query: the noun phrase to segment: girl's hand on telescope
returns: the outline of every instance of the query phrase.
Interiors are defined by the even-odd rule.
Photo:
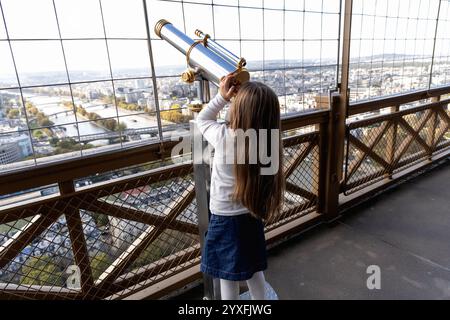
[[[236,85],[235,75],[233,74],[229,74],[221,79],[220,84],[219,91],[221,95],[225,100],[230,101],[232,97],[234,97],[239,89],[239,85],[237,83]]]

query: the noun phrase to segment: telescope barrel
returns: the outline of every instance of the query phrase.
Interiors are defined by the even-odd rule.
[[[208,35],[197,29],[194,34],[201,38],[205,38],[205,36],[207,40],[206,42],[206,46],[216,53],[229,61],[234,65],[243,67],[247,64],[246,63],[245,59],[241,58],[238,57],[218,43],[210,39]]]
[[[217,49],[217,46],[209,48],[195,41],[186,35],[166,20],[162,19],[155,26],[155,32],[161,39],[165,40],[186,56],[189,66],[195,69],[206,79],[218,85],[222,77],[234,72],[236,73],[236,80],[241,83],[249,81],[249,74],[247,70],[238,64],[240,59],[224,48],[220,46],[223,49]],[[226,57],[218,50],[224,50],[228,52]],[[205,39],[205,42],[209,40]]]

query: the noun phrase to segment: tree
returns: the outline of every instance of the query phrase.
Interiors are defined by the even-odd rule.
[[[136,268],[144,266],[149,264],[157,260],[163,256],[164,251],[162,246],[158,246],[158,244],[160,244],[158,240],[155,240],[156,243],[153,243],[142,252],[139,256],[133,263],[133,267]]]
[[[86,114],[89,120],[96,120],[100,119],[100,116],[93,112],[86,112]]]
[[[27,112],[32,115],[37,115],[39,111],[38,110],[35,106],[31,106],[30,108],[27,108]]]
[[[26,263],[22,268],[22,273],[23,275],[20,281],[21,284],[32,285],[45,285],[60,286],[64,286],[64,283],[62,275],[63,271],[61,267],[55,263],[51,257],[47,256],[42,256],[38,257],[32,257],[28,259]]]
[[[122,122],[120,122],[118,126],[117,131],[122,131],[122,132],[127,129],[127,127],[126,123]]]
[[[42,131],[45,135],[49,137],[53,136],[53,133],[51,129],[47,128],[43,128]]]
[[[39,125],[44,127],[53,126],[51,125],[55,124],[46,117],[42,118],[39,122],[38,120]]]
[[[176,110],[180,112],[181,114],[181,106],[178,104],[174,104],[172,105],[171,105],[170,109],[172,110]]]
[[[50,145],[53,145],[51,146],[56,147],[59,141],[60,141],[58,137],[52,137],[49,141]]]
[[[170,106],[169,110],[163,111],[160,113],[163,120],[169,121],[175,123],[184,123],[188,121],[193,118],[191,116],[183,115],[182,112],[181,106],[178,104],[174,104]]]
[[[115,131],[117,127],[117,121],[114,119],[106,119],[101,122],[106,129],[113,131]]]
[[[95,212],[91,212],[91,215],[96,224],[97,227],[101,227],[105,226],[109,224],[109,220],[107,215],[101,214]]]
[[[40,130],[34,130],[33,132],[33,136],[39,140],[43,138],[44,135],[42,131]]]
[[[20,113],[19,109],[10,109],[8,113],[7,112],[7,116],[9,119],[13,119],[18,118],[18,117]]]
[[[106,104],[113,104],[114,100],[113,96],[104,96],[101,98],[102,102],[104,102]]]
[[[119,100],[118,103],[118,107],[124,109],[132,111],[137,111],[142,109],[136,104],[134,103],[126,103],[125,101],[121,100]]]
[[[69,109],[73,109],[73,105],[72,102],[68,101],[63,101],[63,103],[62,103],[65,108]]]
[[[133,268],[141,267],[147,265],[156,261],[172,253],[182,250],[187,247],[191,245],[193,239],[188,235],[184,233],[175,230],[173,231],[163,233],[150,244],[139,256],[133,263]]]
[[[80,105],[78,105],[76,109],[76,112],[83,116],[86,116],[87,112],[86,112],[85,108],[84,108]]]
[[[121,99],[118,103],[118,107],[121,108],[125,109],[127,108],[127,104],[122,100]]]
[[[74,139],[70,138],[58,142],[57,146],[64,149],[71,149],[76,143],[76,141]]]
[[[26,109],[30,109],[31,108],[35,106],[30,102],[27,101],[25,104]]]
[[[98,279],[101,274],[108,268],[111,263],[111,260],[107,254],[103,252],[100,252],[95,255],[91,260],[91,266],[92,274],[94,279]]]

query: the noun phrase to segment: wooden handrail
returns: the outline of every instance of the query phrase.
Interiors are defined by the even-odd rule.
[[[399,94],[390,96],[381,97],[376,99],[365,101],[350,103],[348,110],[348,116],[354,115],[367,112],[374,111],[384,108],[408,103],[416,101],[430,98],[439,96],[450,93],[450,86],[443,86],[427,90],[421,90],[408,93]]]
[[[372,124],[381,122],[382,121],[391,120],[405,115],[423,111],[435,108],[439,108],[446,105],[450,103],[450,99],[447,99],[439,101],[425,104],[409,108],[400,111],[396,111],[386,114],[378,115],[365,119],[353,121],[347,125],[349,129],[368,126]],[[444,117],[449,118],[447,115],[443,115]]]
[[[50,184],[60,181],[66,180],[72,180],[113,170],[150,162],[160,160],[169,155],[171,148],[178,142],[174,141],[167,141],[163,144],[159,143],[128,149],[124,149],[102,153],[89,155],[82,158],[76,158],[50,163],[44,164],[29,168],[18,170],[8,171],[0,174],[0,195],[16,192],[17,191]]]
[[[0,195],[8,194],[28,189],[35,187],[47,185],[62,181],[74,180],[88,176],[145,163],[161,160],[170,156],[172,148],[179,142],[177,141],[166,140],[164,141],[127,149],[122,149],[94,154],[85,156],[81,158],[76,158],[38,165],[33,167],[8,171],[0,174]],[[282,130],[288,130],[305,126],[318,124],[327,122],[328,118],[328,110],[314,110],[293,114],[282,118]]]

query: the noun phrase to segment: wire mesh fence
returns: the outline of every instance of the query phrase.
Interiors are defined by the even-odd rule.
[[[185,129],[192,116],[188,107],[200,99],[197,86],[183,83],[178,76],[185,67],[182,55],[152,32],[155,22],[164,17],[191,36],[196,28],[202,29],[234,53],[246,58],[253,80],[265,82],[278,93],[283,113],[291,113],[317,107],[316,96],[336,88],[338,80],[339,33],[341,0],[301,1],[194,1],[153,0],[75,1],[49,0],[1,0],[0,5],[0,57],[3,63],[0,79],[0,115],[8,121],[0,121],[0,139],[5,146],[9,142],[20,143],[21,149],[4,147],[9,155],[0,159],[0,171],[28,167],[47,162],[80,157],[151,143],[155,143],[176,133],[178,129]]]
[[[59,0],[27,2],[31,7],[36,5],[36,16],[49,18],[31,33],[21,29],[11,18],[15,10],[12,0],[0,0],[3,23],[0,27],[0,56],[5,56],[14,77],[0,83],[0,104],[8,129],[0,131],[2,170],[136,146],[143,142],[158,142],[184,126],[192,115],[186,112],[188,101],[198,99],[197,87],[184,85],[175,77],[180,71],[177,66],[164,66],[164,59],[175,60],[174,49],[146,32],[143,7],[148,6],[150,25],[163,15],[186,31],[197,28],[212,30],[214,37],[233,51],[247,58],[254,79],[268,83],[278,93],[284,114],[318,106],[318,100],[339,82],[340,1],[170,1],[166,0],[140,1],[86,1],[78,9],[89,14],[83,36],[71,27],[70,18]],[[112,171],[87,178],[82,176],[69,181],[69,193],[63,181],[29,190],[16,202],[20,194],[2,195],[0,214],[0,295],[7,298],[114,299],[126,296],[197,264],[200,256],[197,204],[195,198],[192,166],[189,162],[166,166],[159,162],[142,164],[140,169],[119,167]],[[356,100],[441,85],[447,82],[448,52],[447,30],[449,1],[355,1],[353,7],[350,76],[350,99]],[[343,192],[349,194],[400,172],[424,159],[449,150],[450,144],[448,100],[437,103],[426,100],[399,107],[388,114],[378,110],[348,123]],[[323,155],[317,123],[311,121],[306,125],[285,133],[283,169],[286,177],[283,211],[265,224],[268,231],[318,209],[323,169]],[[48,64],[42,63],[42,70],[53,71],[50,77],[25,72],[28,59],[24,53],[32,47],[38,60],[45,52],[60,65],[50,70]],[[74,67],[83,63],[94,48],[93,63],[100,66],[92,73],[85,73]],[[125,64],[117,57],[123,48],[132,53],[131,64]],[[231,13],[236,22],[223,21],[224,15]],[[206,18],[201,21],[191,18],[200,13]],[[135,64],[145,67],[134,71]]]
[[[286,190],[284,196],[284,202],[281,212],[271,220],[267,222],[266,227],[269,230],[294,219],[311,212],[317,209],[318,201],[319,177],[319,147],[318,145],[319,135],[316,131],[311,133],[288,137],[284,141],[284,161],[283,168],[286,181]]]
[[[434,87],[441,86],[447,84],[450,79],[449,73],[450,71],[450,48],[449,44],[450,36],[448,32],[450,29],[450,1],[440,1],[439,14],[439,18],[437,26],[436,35],[435,45],[433,57],[433,64],[431,72],[432,76],[431,82],[431,86]]]
[[[0,252],[2,293],[8,292],[14,295],[36,298],[34,290],[42,297],[76,298],[80,296],[94,298],[105,298],[121,290],[136,286],[141,282],[167,276],[174,267],[183,268],[195,263],[199,255],[198,242],[197,214],[192,177],[192,165],[181,164],[170,170],[166,168],[151,174],[146,173],[104,185],[92,187],[89,191],[80,191],[69,197],[62,197],[4,211],[0,222],[2,238]]]
[[[379,0],[353,0],[350,75],[350,97],[351,101],[365,100],[380,96],[389,95],[430,88],[433,78],[435,83],[445,84],[440,79],[441,75],[433,74],[433,68],[435,53],[436,34],[438,27],[442,35],[442,27],[445,23],[447,7],[446,1],[434,0],[430,1],[418,0],[395,1]]]
[[[0,55],[4,63],[0,80],[0,112],[7,121],[1,121],[0,139],[5,150],[0,163],[0,171],[26,167],[42,163],[157,142],[185,127],[192,117],[187,106],[199,99],[197,87],[182,83],[178,76],[185,66],[175,62],[183,60],[179,52],[147,30],[146,20],[150,31],[161,17],[167,18],[188,34],[200,28],[235,53],[246,58],[254,80],[266,82],[278,93],[283,113],[291,113],[317,107],[317,97],[337,88],[339,82],[342,0],[268,1],[214,1],[142,0],[122,1],[1,0]],[[350,101],[356,101],[448,84],[449,49],[448,30],[450,7],[448,0],[372,0],[368,1],[354,0],[351,20]],[[21,15],[29,24],[16,23]],[[20,143],[20,149],[8,145]]]
[[[115,177],[104,181],[100,179],[92,184],[76,186],[87,179],[82,177],[70,182],[69,193],[65,184],[47,199],[30,201],[21,205],[17,203],[2,208],[0,217],[0,295],[5,298],[56,299],[112,299],[121,298],[154,284],[174,274],[197,264],[200,257],[200,249],[198,223],[198,213],[195,195],[192,164],[188,162],[157,167],[145,165],[135,172],[116,176],[120,168],[114,171]],[[266,223],[266,232],[317,209],[319,176],[319,132],[315,130],[305,133],[297,129],[289,131],[284,140],[284,161],[283,166],[287,187],[284,197],[284,204],[280,214]]]
[[[420,106],[409,107],[402,110],[398,107],[393,107],[392,113],[373,117],[366,120],[354,121],[347,126],[347,147],[343,189],[346,194],[353,193],[394,174],[402,171],[427,158],[431,159],[433,155],[447,150],[450,145],[450,140],[448,139],[450,122],[447,99],[439,102],[424,104]]]

